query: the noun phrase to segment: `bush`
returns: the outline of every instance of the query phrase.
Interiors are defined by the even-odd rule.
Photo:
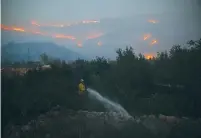
[[[72,65],[67,65],[64,61],[56,60],[51,62],[52,66],[51,70],[38,71],[34,70],[29,72],[24,76],[19,76],[15,75],[9,76],[2,72],[2,113],[3,129],[9,122],[14,123],[22,123],[27,120],[35,117],[42,113],[47,111],[57,104],[72,110],[86,109],[85,104],[80,102],[80,98],[77,94],[77,85],[81,77],[86,81],[88,86],[98,90],[100,93],[121,104],[130,111],[136,111],[149,114],[151,113],[156,114],[162,113],[172,115],[187,116],[185,115],[197,117],[201,116],[201,112],[200,108],[201,104],[201,78],[200,80],[201,72],[201,40],[197,41],[191,41],[189,48],[183,48],[180,46],[173,46],[170,52],[160,52],[156,58],[148,60],[141,55],[137,56],[134,52],[132,48],[121,49],[117,50],[117,57],[116,61],[110,61],[99,57],[92,61],[77,60]],[[183,86],[177,89],[177,85]],[[46,60],[50,59],[43,55]],[[168,87],[170,83],[172,87]],[[93,106],[93,110],[97,109]]]

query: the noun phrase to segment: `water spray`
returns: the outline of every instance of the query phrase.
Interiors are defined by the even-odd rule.
[[[87,90],[89,94],[90,97],[97,100],[103,104],[105,108],[109,110],[110,111],[115,112],[119,114],[124,118],[126,119],[130,119],[133,118],[121,105],[110,100],[104,97],[98,92],[97,91],[90,88],[87,89]]]

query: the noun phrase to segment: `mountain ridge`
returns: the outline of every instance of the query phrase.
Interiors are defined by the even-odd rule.
[[[85,59],[86,57],[65,47],[51,42],[25,42],[21,43],[9,42],[9,43],[2,45],[1,49],[2,55],[1,54],[2,61],[6,60],[15,61],[25,61],[29,60],[36,61],[40,59],[40,55],[44,53],[53,58],[59,59],[67,61],[71,60],[75,60],[79,58],[81,58]]]

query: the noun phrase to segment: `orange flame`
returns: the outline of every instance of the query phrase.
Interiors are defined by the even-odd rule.
[[[16,27],[4,26],[6,25],[1,24],[1,29],[6,30],[12,30],[10,31],[14,30],[13,31],[25,32],[25,29],[24,28]]]
[[[17,27],[7,26],[1,24],[1,29],[4,30],[14,31],[21,32],[25,32],[33,34],[41,35],[46,36],[51,36],[55,38],[62,38],[74,40],[77,38],[71,35],[57,34],[47,35],[49,34],[42,32],[38,31],[34,31],[26,30],[26,32],[24,28]]]
[[[55,34],[57,35],[53,35],[53,37],[58,38],[64,38],[73,40],[77,39],[73,36],[60,34]]]
[[[157,44],[159,42],[155,39],[154,38],[151,42],[151,45]]]
[[[151,53],[146,53],[144,55],[146,60],[147,59],[151,59],[155,57],[155,54]]]
[[[1,28],[1,30],[15,31],[20,32],[24,32],[32,34],[46,36],[54,38],[63,39],[61,38],[65,39],[76,40],[77,38],[75,36],[62,34],[50,34],[43,32],[42,32],[38,30],[37,31],[35,30],[30,30],[26,29],[26,31],[24,28],[20,27],[7,26],[2,24],[0,24]],[[96,33],[98,34],[95,34],[91,35],[85,37],[88,39],[92,39],[97,38],[103,35],[103,33]],[[32,24],[37,26],[41,26],[41,25],[34,21],[32,21]],[[77,42],[77,46],[82,47],[82,43],[81,42]],[[99,42],[98,45],[101,45],[101,42]]]
[[[77,39],[76,37],[72,35],[60,34],[50,34],[39,31],[40,30],[35,31],[29,30],[22,27],[8,26],[1,24],[1,29],[4,30],[20,32],[24,32],[33,34],[46,36],[55,38],[75,40]],[[42,26],[57,27],[62,27],[76,25],[83,24],[100,23],[100,21],[98,20],[82,20],[84,21],[80,21],[66,24],[43,24],[39,23],[36,21],[31,21],[31,24],[38,27]],[[85,41],[86,40],[90,39],[94,39],[100,37],[105,34],[101,33],[97,33],[90,35],[88,35],[84,36]],[[144,41],[149,39],[153,36],[150,34],[145,34],[143,37],[143,39]],[[154,39],[150,42],[150,45],[154,45],[158,43],[158,40]],[[148,20],[148,22],[153,23],[158,23],[158,21],[154,20],[150,19],[152,20]],[[81,42],[77,42],[77,46],[82,47],[82,43]],[[98,46],[101,46],[103,42],[99,41],[97,43]]]
[[[22,28],[15,28],[14,26],[13,30],[16,31],[24,32],[26,31]]]
[[[1,29],[6,30],[13,30],[11,28],[1,24]]]
[[[150,38],[151,36],[151,34],[145,34],[143,38],[143,40],[146,40]]]
[[[155,56],[151,55],[148,55],[144,57],[147,59],[151,59]]]
[[[31,24],[35,26],[39,26],[54,27],[67,27],[75,25],[84,24],[101,23],[100,22],[99,20],[85,20],[77,22],[76,22],[64,24],[41,24],[35,21],[31,21]]]

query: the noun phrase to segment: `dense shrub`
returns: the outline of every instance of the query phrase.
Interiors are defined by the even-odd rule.
[[[185,48],[181,46],[173,46],[169,52],[159,52],[156,58],[147,60],[142,55],[138,56],[135,54],[132,48],[121,49],[117,50],[117,57],[116,61],[109,61],[104,58],[98,58],[92,61],[85,61],[80,59],[69,65],[59,60],[52,62],[52,69],[49,70],[39,71],[34,70],[29,72],[24,76],[18,76],[14,75],[10,76],[2,73],[2,115],[3,127],[9,123],[22,123],[27,120],[35,117],[42,113],[47,111],[52,107],[58,104],[69,109],[77,110],[82,109],[87,109],[86,104],[81,102],[82,101],[77,93],[77,85],[80,78],[84,78],[86,82],[87,86],[97,89],[100,93],[121,104],[129,111],[136,111],[144,113],[151,113],[156,114],[161,113],[181,116],[185,115],[194,117],[201,116],[201,111],[200,109],[201,103],[201,40],[196,41],[189,41],[189,47]],[[170,83],[171,87],[167,87]],[[94,106],[92,110],[96,110]],[[85,100],[87,103],[89,100]]]

